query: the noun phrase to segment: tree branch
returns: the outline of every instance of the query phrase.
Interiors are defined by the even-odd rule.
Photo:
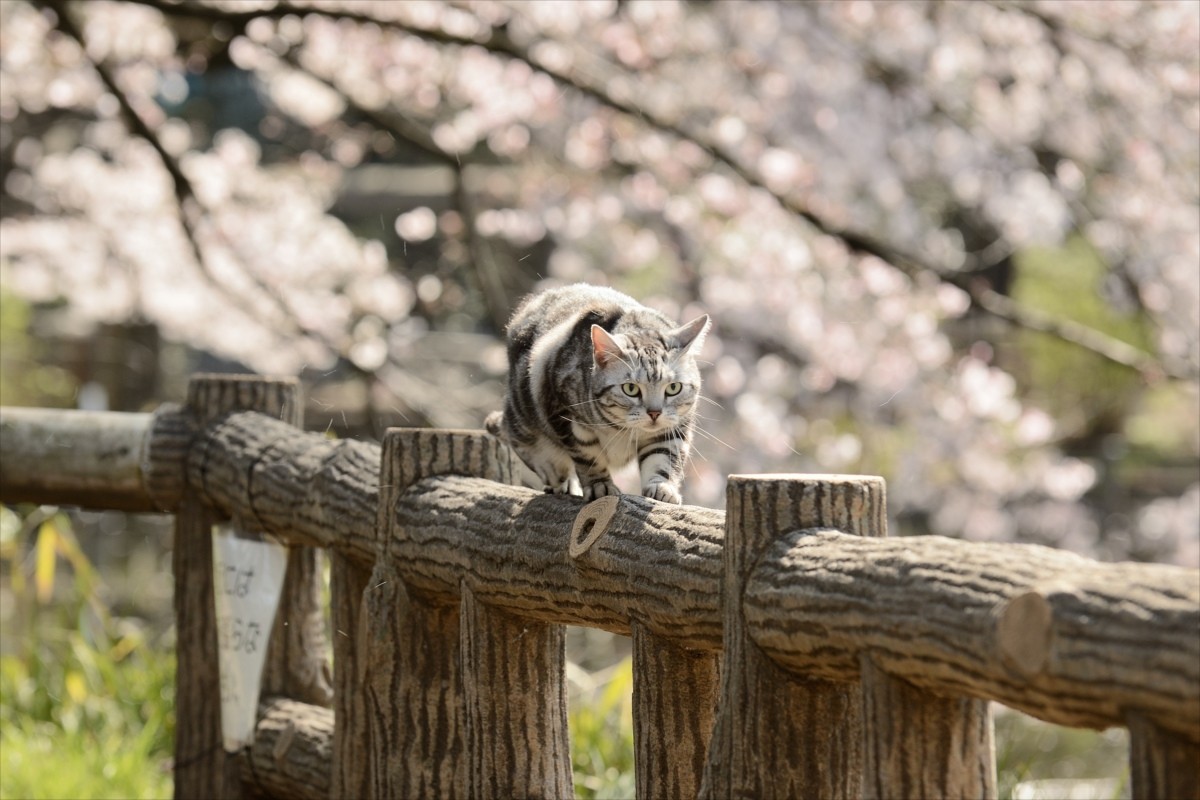
[[[472,256],[471,265],[477,277],[489,317],[497,330],[504,330],[511,304],[487,243],[478,233],[474,206],[466,189],[464,176],[465,166],[458,155],[447,152],[438,145],[431,134],[420,125],[401,114],[395,113],[386,116],[362,105],[330,79],[320,75],[301,64],[290,50],[280,57],[283,62],[334,92],[355,112],[383,131],[413,146],[431,158],[449,167],[454,173],[453,203],[463,218],[467,247]]]
[[[997,292],[982,282],[969,288],[970,294],[976,304],[994,316],[1022,328],[1046,334],[1092,352],[1114,363],[1126,366],[1138,371],[1149,381],[1156,382],[1167,376],[1182,379],[1186,377],[1182,369],[1173,369],[1134,346],[1069,319],[1058,318],[1036,309],[1020,305],[1007,296]]]
[[[651,109],[623,99],[574,71],[542,63],[526,48],[512,40],[504,28],[488,28],[484,35],[469,37],[343,9],[303,6],[282,2],[270,8],[241,11],[227,11],[199,4],[176,5],[162,0],[126,0],[155,8],[167,15],[222,20],[238,26],[258,17],[270,18],[319,16],[378,26],[444,45],[481,48],[494,54],[518,60],[564,86],[607,107],[637,119],[663,133],[692,144],[747,184],[770,195],[781,207],[808,223],[815,231],[839,240],[854,253],[877,257],[914,279],[926,274],[968,292],[979,309],[1013,325],[1040,330],[1149,376],[1164,375],[1187,380],[1195,378],[1194,371],[1169,365],[1106,334],[1068,320],[1053,323],[1036,312],[1023,308],[1009,300],[999,303],[972,290],[969,273],[953,272],[866,233],[839,226],[819,216],[795,197],[770,187],[760,175],[706,135],[686,128]]]
[[[105,64],[89,56],[83,32],[71,16],[66,0],[42,0],[56,16],[56,27],[75,42],[106,88],[117,99],[123,120],[133,134],[148,143],[155,152],[172,181],[180,223],[197,265],[211,284],[219,289],[224,297],[251,318],[258,318],[262,312],[248,303],[242,295],[226,289],[213,272],[200,245],[197,231],[187,204],[193,204],[199,209],[201,205],[190,182],[176,159],[168,152],[155,131],[136,110],[129,96],[119,85],[113,73]],[[292,332],[314,335],[312,331],[304,329],[262,283],[247,275],[276,307],[285,322],[293,328]]]

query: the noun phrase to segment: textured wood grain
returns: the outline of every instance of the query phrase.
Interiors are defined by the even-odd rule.
[[[187,485],[203,493],[216,508],[254,521],[258,527],[293,544],[333,549],[370,568],[376,555],[375,529],[379,488],[380,446],[351,440],[331,440],[319,434],[303,432],[273,416],[251,413],[226,415],[206,426],[198,446],[190,448],[186,462]]]
[[[329,798],[366,798],[371,781],[366,744],[369,734],[369,719],[364,688],[364,657],[359,645],[364,641],[366,620],[362,610],[362,598],[370,580],[371,569],[350,558],[344,552],[330,551],[331,634],[333,643],[333,712],[334,722],[331,786]]]
[[[222,745],[219,672],[216,623],[212,587],[213,574],[211,528],[221,518],[196,495],[185,491],[176,516],[172,558],[175,581],[174,602],[176,621],[176,681],[175,713],[178,721],[175,740],[174,783],[176,800],[221,800],[242,797],[235,755],[227,754]]]
[[[236,755],[227,754],[222,746],[220,688],[216,623],[212,589],[213,566],[211,530],[220,517],[193,485],[184,490],[176,518],[173,557],[177,638],[176,697],[177,730],[175,748],[175,797],[214,800],[243,796]],[[295,406],[297,389],[293,380],[275,381],[243,376],[198,376],[189,384],[186,408],[199,428],[234,410],[253,408],[273,416],[289,414]]]
[[[1125,710],[1138,710],[1158,725],[1196,741],[1200,736],[1200,575],[1194,570],[1157,565],[1100,563],[1061,551],[1030,545],[972,543],[931,536],[889,540],[866,540],[834,532],[793,531],[774,544],[747,585],[745,607],[755,643],[779,662],[804,673],[833,680],[856,680],[863,653],[884,671],[928,691],[993,699],[1045,720],[1064,725],[1099,728],[1124,724]]]
[[[465,790],[470,798],[559,798],[573,795],[565,674],[565,628],[561,625],[528,620],[488,605],[463,584],[460,605],[465,747],[468,761]],[[404,435],[408,446],[415,450],[456,449],[463,454],[441,468],[506,483],[514,483],[514,455],[494,438],[473,432],[459,432],[447,437],[436,433],[411,431]],[[467,453],[481,454],[472,460]]]
[[[868,534],[884,530],[883,483],[879,478],[782,476],[731,476],[728,484],[724,596],[724,652],[718,713],[701,792],[704,798],[782,798],[801,797],[846,798],[859,796],[862,766],[861,696],[856,685],[796,677],[782,668],[756,647],[743,612],[743,594],[759,560],[777,539],[798,526],[835,526],[852,534]]]
[[[695,798],[699,794],[716,712],[721,657],[716,652],[687,650],[635,623],[632,632],[633,654],[633,716],[636,793],[640,798]]]
[[[568,540],[573,522],[584,505],[581,498],[546,494],[522,487],[506,486],[475,478],[444,476],[418,481],[398,498],[394,508],[397,528],[411,533],[392,542],[392,559],[412,591],[456,602],[462,582],[491,606],[540,621],[592,626],[628,635],[632,620],[688,649],[719,650],[721,644],[720,593],[723,513],[715,510],[656,502],[639,496],[623,495],[605,533],[579,558],[569,556]]]
[[[462,685],[458,655],[459,617],[457,605],[432,604],[411,594],[389,561],[380,559],[365,590],[359,634],[363,668],[362,688],[365,693],[366,739],[358,743],[367,762],[368,798],[455,798],[464,796],[466,761],[462,748]]]
[[[244,786],[259,796],[286,798],[290,800],[329,800],[331,748],[333,732],[332,712],[327,709],[284,698],[269,698],[259,704],[254,744],[240,754],[240,774]]]
[[[177,509],[187,483],[186,468],[186,458],[199,430],[197,420],[179,404],[167,403],[157,407],[152,416],[151,428],[141,446],[141,469],[142,485],[147,495],[150,506],[156,511],[173,512]]]
[[[476,599],[468,587],[464,587],[461,611],[461,651],[464,698],[465,749],[468,761],[467,796],[473,798],[565,798],[573,795],[565,678],[565,628],[560,625],[526,620],[495,609]]]
[[[813,541],[782,543],[763,559],[744,603],[757,643],[788,667],[834,681],[857,680],[866,662],[917,690],[991,697],[1053,722],[1101,727],[1135,721],[1135,783],[1146,797],[1162,787],[1195,787],[1195,775],[1176,766],[1194,759],[1200,719],[1197,697],[1197,572],[1152,565],[1101,565],[1066,554],[1027,546],[974,544],[930,537],[904,540],[899,549],[824,533]],[[467,478],[421,480],[396,503],[395,515],[417,533],[392,549],[401,559],[393,568],[423,603],[451,607],[460,602],[463,581],[487,607],[545,622],[587,624],[627,633],[633,624],[680,647],[716,652],[721,645],[720,575],[723,514],[705,509],[661,506],[637,497],[619,497],[610,525],[571,558],[562,543],[583,504],[571,498],[553,497]],[[124,467],[55,488],[54,502],[178,510],[196,530],[208,530],[209,504],[295,544],[326,546],[360,569],[347,592],[362,592],[376,552],[379,447],[301,433],[278,419],[286,410],[277,402],[269,415],[226,412],[242,403],[271,402],[262,385],[206,389],[189,400],[215,410],[196,416],[171,406],[108,430],[124,430],[118,461],[140,451],[141,490],[135,490]],[[210,602],[210,573],[182,586],[176,602],[182,608]],[[9,501],[38,499],[16,495],[7,438],[0,496]],[[201,749],[178,763],[182,774],[220,759]],[[192,715],[182,743],[206,738],[204,714]],[[76,418],[65,426],[81,443],[93,435],[76,412],[57,412]],[[811,597],[783,598],[800,584],[816,585],[828,608]],[[178,547],[175,557],[191,567],[199,563]],[[93,478],[110,483],[97,490],[83,485]],[[807,551],[825,537],[831,549]],[[338,603],[350,622],[353,604]],[[195,684],[184,665],[180,682]],[[3,409],[5,425],[17,418]]]
[[[865,658],[863,667],[864,759],[863,798],[960,798],[970,800],[996,797],[996,775],[991,707],[987,701],[959,696],[941,696],[915,687],[903,680],[887,674]]]
[[[374,762],[369,794],[379,798],[428,796],[451,797],[467,795],[471,766],[465,746],[465,711],[460,634],[458,583],[434,597],[410,591],[409,575],[400,573],[397,554],[420,533],[400,523],[392,508],[413,484],[434,475],[482,475],[500,481],[510,480],[512,456],[497,440],[478,432],[391,429],[385,436],[380,471],[380,499],[377,523],[378,557],[362,601],[369,630],[364,661],[371,727],[369,744]]]
[[[283,696],[306,703],[326,707],[332,703],[332,684],[325,631],[325,614],[321,604],[322,594],[319,549],[293,544],[288,550],[287,565],[262,676],[262,694]],[[298,434],[303,423],[303,410],[298,384],[287,382],[280,385],[277,396],[265,397],[259,401],[283,423],[291,426],[291,436]],[[274,462],[255,460],[244,470],[248,496],[253,499],[256,487],[262,485],[264,476],[274,471]],[[244,522],[255,518],[242,515],[240,519]]]
[[[1153,800],[1159,798],[1174,800],[1200,800],[1200,745],[1195,738],[1189,739],[1165,730],[1140,713],[1132,711],[1127,717],[1130,739],[1130,756],[1132,797],[1136,800]]]
[[[27,502],[139,511],[157,511],[142,483],[141,465],[144,443],[149,437],[153,419],[151,414],[73,411],[28,408],[4,407],[0,410],[0,500],[7,503]]]
[[[721,642],[719,598],[724,514],[717,510],[659,503],[634,495],[622,495],[604,538],[577,559],[571,560],[564,543],[584,501],[476,478],[445,476],[420,481],[400,499],[395,509],[400,526],[415,533],[392,550],[406,579],[423,592],[457,604],[460,580],[469,576],[476,594],[491,604],[544,621],[597,626],[628,635],[631,618],[643,621],[649,629],[688,649],[719,650]],[[187,483],[223,512],[242,515],[288,543],[326,547],[369,569],[375,560],[380,448],[366,443],[329,440],[260,414],[240,413],[221,418],[202,431],[203,443],[187,457]],[[515,570],[514,562],[530,566]]]
[[[322,577],[321,554],[318,549],[306,547],[290,547],[285,578],[272,632],[262,685],[263,694],[276,694],[313,705],[329,707],[333,700],[332,677],[326,631],[325,611],[322,605]]]

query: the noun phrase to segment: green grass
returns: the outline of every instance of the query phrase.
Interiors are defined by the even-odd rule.
[[[594,688],[576,694],[571,700],[569,721],[575,790],[577,797],[587,800],[614,800],[634,797],[632,710],[632,659],[627,657],[602,673]]]
[[[169,766],[173,745],[173,656],[150,646],[147,642],[122,638],[110,647],[93,647],[75,632],[40,642],[30,657],[8,656],[0,657],[0,798],[152,798],[172,796],[172,782]]]
[[[4,655],[0,656],[0,799],[77,798],[155,798],[172,796],[174,658],[170,643],[148,639],[141,622],[113,617],[104,602],[103,585],[78,546],[66,515],[35,511],[22,518],[8,509],[0,509],[0,561],[4,566]]]

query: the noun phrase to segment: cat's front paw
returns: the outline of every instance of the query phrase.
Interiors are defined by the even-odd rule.
[[[583,487],[583,496],[585,500],[589,502],[598,498],[611,495],[619,495],[620,492],[614,483],[608,479],[604,479]]]
[[[677,504],[681,504],[682,498],[680,493],[677,487],[670,483],[664,482],[659,482],[648,485],[643,488],[643,495],[650,498],[663,502]]]

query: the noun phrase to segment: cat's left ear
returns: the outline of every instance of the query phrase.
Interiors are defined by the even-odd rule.
[[[676,329],[671,332],[671,337],[677,349],[685,351],[692,349],[698,350],[702,347],[704,339],[711,325],[711,321],[709,315],[703,315]]]

